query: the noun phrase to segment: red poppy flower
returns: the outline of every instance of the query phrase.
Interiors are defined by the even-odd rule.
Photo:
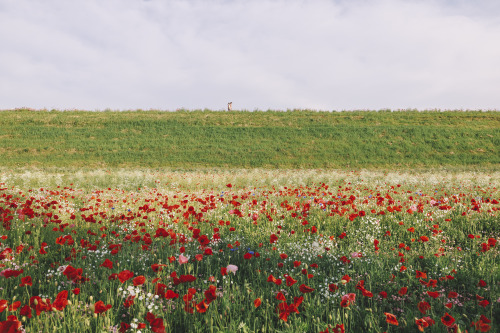
[[[422,242],[426,242],[429,241],[429,238],[426,236],[421,236],[420,239]]]
[[[80,288],[76,288],[72,290],[73,294],[78,295],[80,292]]]
[[[288,255],[284,253],[282,253],[281,255],[280,253],[280,258],[284,260],[285,259],[289,256]]]
[[[439,297],[440,295],[440,293],[439,292],[427,291],[427,294],[431,297],[435,299]]]
[[[254,307],[257,308],[261,305],[261,298],[258,298],[254,300]]]
[[[342,307],[348,307],[350,305],[350,301],[348,299],[344,298],[342,298],[340,305]]]
[[[278,238],[275,234],[271,234],[270,239],[270,243],[275,243],[278,239]]]
[[[425,301],[423,301],[418,303],[418,308],[421,313],[425,315],[425,314],[431,307],[429,303]]]
[[[300,284],[299,290],[303,293],[309,293],[314,291],[315,289],[312,288],[304,284],[302,284],[301,286]]]
[[[21,302],[19,301],[15,301],[15,302],[10,305],[9,304],[8,311],[15,311],[21,306]]]
[[[416,278],[418,278],[427,279],[427,274],[424,272],[423,272],[416,270]]]
[[[118,279],[119,279],[121,283],[123,283],[133,277],[134,273],[128,270],[124,270],[118,274]]]
[[[168,266],[165,264],[152,264],[151,267],[152,269],[155,273],[160,272],[164,269],[162,268]]]
[[[103,301],[97,301],[94,305],[94,313],[98,314],[103,313],[107,311],[113,306],[109,305],[111,304],[105,305]]]
[[[227,267],[223,267],[219,270],[221,271],[221,275],[223,276],[227,275]]]
[[[297,280],[293,279],[291,276],[287,275],[285,275],[286,283],[287,286],[289,287],[295,284],[296,282],[297,284]]]
[[[486,287],[487,285],[485,281],[481,279],[478,284],[479,287]]]
[[[399,290],[398,294],[401,296],[402,296],[406,295],[407,291],[407,287],[403,287]]]
[[[206,312],[208,308],[208,304],[204,300],[199,303],[195,305],[196,309],[198,313],[204,313]]]
[[[20,275],[25,271],[22,269],[18,271],[18,270],[7,269],[1,272],[0,271],[0,276],[4,276],[5,278],[16,277]]]
[[[489,301],[485,300],[482,300],[482,301],[478,303],[478,305],[484,308],[489,305]]]
[[[162,318],[156,318],[150,321],[149,322],[152,332],[157,333],[164,333],[166,332],[164,324]]]
[[[330,292],[334,292],[340,288],[335,284],[333,283],[331,284],[329,284],[329,290]]]
[[[446,313],[445,314],[442,318],[441,316],[441,321],[445,326],[450,327],[455,321],[455,320],[450,314]]]
[[[276,297],[276,299],[282,301],[286,301],[286,299],[282,292],[279,292]]]
[[[64,309],[69,303],[67,300],[68,295],[68,291],[64,290],[57,294],[55,301],[54,301],[52,305],[52,307],[60,311],[64,310]]]
[[[12,315],[8,316],[6,321],[4,321],[0,322],[0,332],[11,332],[15,333],[16,332],[20,332],[20,327],[21,329],[22,323],[18,321],[16,316]]]
[[[28,304],[25,305],[25,306],[21,308],[20,313],[21,316],[27,316],[28,318],[32,318],[32,311]]]
[[[32,286],[32,280],[31,276],[28,276],[21,278],[21,282],[20,287],[27,286],[25,285]]]
[[[134,295],[129,295],[126,299],[124,303],[123,304],[124,307],[127,308],[128,308],[134,304],[134,300],[136,296]]]
[[[140,275],[142,276],[138,276],[133,279],[133,284],[134,286],[138,286],[144,284],[146,280],[144,276]]]
[[[168,299],[178,298],[179,296],[179,294],[174,292],[175,291],[169,290],[168,289],[164,295],[165,298]]]
[[[100,267],[104,267],[110,269],[114,268],[113,267],[113,262],[108,259],[104,259],[106,260],[100,265]]]
[[[207,304],[209,304],[216,299],[216,286],[211,285],[204,293]]]
[[[244,255],[244,259],[248,259],[246,260],[251,259],[252,255],[253,254],[247,253]]]
[[[386,322],[393,325],[397,326],[399,325],[397,319],[395,315],[388,313],[384,313],[386,316]]]
[[[301,261],[294,261],[293,265],[295,266],[293,267],[297,267],[301,265]]]

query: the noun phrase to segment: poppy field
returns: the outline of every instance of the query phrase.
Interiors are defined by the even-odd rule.
[[[500,246],[498,173],[377,173],[346,171],[330,172],[293,171],[183,172],[135,174],[133,184],[118,184],[116,178],[91,185],[92,175],[85,184],[77,173],[67,179],[54,174],[29,180],[26,175],[15,179],[2,169],[0,180],[0,332],[395,332],[500,332],[499,250]]]

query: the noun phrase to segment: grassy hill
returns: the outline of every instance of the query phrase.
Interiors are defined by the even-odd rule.
[[[182,168],[212,167],[229,168],[385,168],[392,167],[405,169],[443,166],[464,168],[477,167],[492,169],[500,165],[500,113],[473,111],[422,112],[412,111],[366,111],[352,112],[276,111],[256,112],[180,111],[172,112],[150,111],[105,112],[16,110],[0,112],[0,167],[140,167],[155,168],[159,167]]]

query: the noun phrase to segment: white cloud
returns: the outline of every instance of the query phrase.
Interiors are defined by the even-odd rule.
[[[144,109],[155,108],[173,110],[180,107],[222,109],[232,100],[234,109],[268,109],[307,108],[318,109],[443,108],[500,109],[500,63],[500,6],[497,1],[425,1],[391,0],[353,1],[217,0],[141,0],[80,1],[48,0],[43,2],[26,0],[4,0],[0,7],[0,109],[20,107],[71,109]]]

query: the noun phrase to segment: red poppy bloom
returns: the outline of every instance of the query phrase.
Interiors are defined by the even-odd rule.
[[[455,321],[455,320],[450,314],[446,313],[445,314],[442,318],[441,316],[441,321],[445,326],[450,327]]]
[[[288,255],[284,253],[282,253],[281,255],[280,253],[280,258],[284,260],[285,259],[289,256]]]
[[[15,311],[21,306],[21,302],[19,301],[15,301],[15,302],[10,305],[9,304],[8,311]]]
[[[298,280],[293,279],[291,276],[287,275],[285,275],[286,283],[286,285],[290,287],[290,286],[294,285],[297,281]]]
[[[489,305],[489,301],[485,300],[483,300],[477,304],[480,304],[478,305],[484,308]]]
[[[276,297],[276,299],[282,301],[286,301],[286,299],[282,292],[279,292]]]
[[[128,308],[134,304],[134,300],[136,296],[134,295],[129,295],[126,299],[124,303],[123,304],[124,307],[127,308]]]
[[[104,259],[106,260],[100,265],[100,267],[104,267],[110,269],[114,268],[113,267],[113,262],[108,259]]]
[[[427,279],[427,274],[424,272],[423,272],[416,270],[416,278],[418,278]]]
[[[207,305],[209,304],[216,299],[216,286],[211,285],[204,293],[207,304]]]
[[[406,295],[407,291],[407,287],[403,287],[399,290],[398,294],[401,296],[402,296]]]
[[[329,284],[329,290],[330,292],[334,292],[340,288],[335,284],[333,283],[331,284]]]
[[[386,322],[393,325],[397,326],[399,325],[397,319],[395,315],[388,313],[384,313],[386,316]]]
[[[158,272],[160,272],[164,269],[162,268],[168,266],[164,264],[152,264],[151,267],[153,271],[157,273]]]
[[[429,241],[429,238],[426,236],[421,236],[420,239],[422,242],[426,242]]]
[[[109,305],[111,304],[105,305],[103,301],[97,301],[94,305],[94,313],[98,314],[103,313],[107,311],[113,306]]]
[[[293,265],[295,266],[293,267],[297,267],[301,265],[301,261],[294,261]]]
[[[134,273],[128,270],[121,271],[123,272],[118,273],[118,279],[119,279],[121,283],[123,283],[133,277]]]
[[[244,259],[248,259],[246,260],[251,259],[252,255],[253,254],[247,253],[244,255]]]
[[[342,307],[348,307],[350,305],[350,301],[348,299],[344,298],[342,298],[340,305]]]
[[[28,276],[21,278],[21,282],[20,287],[27,286],[25,285],[32,286],[32,280],[31,276]]]
[[[300,284],[299,290],[303,293],[309,293],[314,291],[316,289],[311,288],[308,286],[304,284],[302,284],[301,286]]]
[[[164,295],[165,298],[168,299],[178,298],[179,296],[179,294],[174,292],[175,291],[169,290],[168,289]]]
[[[278,239],[278,238],[275,234],[271,234],[270,239],[270,243],[275,243]]]
[[[204,313],[206,312],[208,308],[208,304],[203,300],[195,306],[198,313]]]
[[[134,286],[138,286],[144,284],[146,280],[144,276],[140,275],[142,276],[138,276],[133,279],[133,284]]]
[[[6,321],[4,321],[0,322],[0,332],[20,332],[19,330],[23,324],[19,321],[18,321],[16,316],[12,315],[11,315],[9,316],[8,316]]]
[[[261,305],[261,298],[258,298],[254,300],[254,307],[257,308]]]
[[[32,311],[28,304],[25,305],[25,306],[21,308],[20,313],[21,316],[27,316],[28,318],[32,318]]]
[[[440,293],[439,292],[427,291],[427,293],[430,297],[434,298],[434,299],[439,297],[440,295]]]
[[[80,288],[76,288],[72,290],[73,294],[78,295],[80,292]]]
[[[418,303],[418,308],[421,313],[425,315],[425,314],[431,307],[429,303],[425,301],[423,301]]]

